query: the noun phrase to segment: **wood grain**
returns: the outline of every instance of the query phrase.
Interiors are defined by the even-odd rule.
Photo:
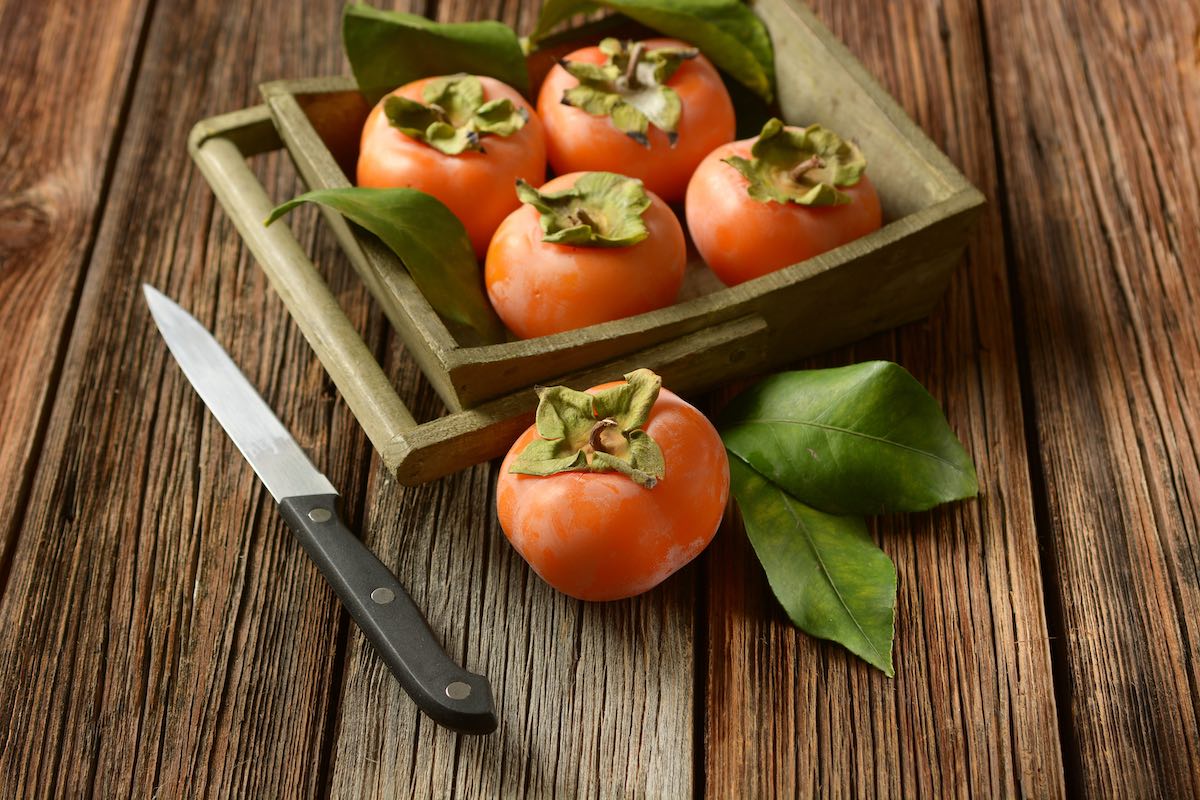
[[[1061,610],[1063,635],[1058,655],[1070,701],[1060,709],[1068,717],[1068,760],[1082,789],[1097,796],[1183,797],[1200,795],[1200,395],[1200,294],[1197,290],[1199,240],[1200,70],[1195,46],[1200,10],[1191,2],[1037,4],[986,1],[985,8],[1011,253],[1022,300],[1021,320],[1045,494],[1041,512],[1053,568],[1050,590]]]
[[[255,100],[257,80],[340,68],[336,47],[284,47],[318,30],[335,39],[338,9],[326,3],[263,3],[231,11],[222,3],[162,4],[155,9],[106,208],[70,342],[0,615],[0,715],[4,720],[0,778],[6,796],[298,796],[319,791],[331,699],[336,696],[340,613],[330,591],[285,530],[267,495],[171,361],[146,311],[139,284],[148,280],[192,310],[215,334],[347,497],[351,520],[359,519],[368,453],[363,436],[247,254],[185,154],[187,131],[201,117]],[[333,285],[360,325],[380,336],[383,320],[369,310],[365,293],[344,269],[332,271]],[[299,188],[283,158],[260,165],[259,177],[281,198]],[[303,242],[324,254],[337,252],[331,239],[314,231],[312,213],[301,216]]]
[[[896,680],[891,681],[836,646],[812,640],[791,627],[769,590],[741,528],[732,517],[708,554],[708,609],[705,741],[705,787],[709,796],[1061,796],[1064,790],[1038,553],[999,213],[991,205],[941,306],[929,319],[807,363],[825,367],[872,358],[890,358],[906,366],[938,398],[979,467],[981,498],[926,514],[880,519],[874,527],[879,543],[898,565]],[[819,2],[816,10],[926,131],[991,199],[998,195],[979,18],[974,3],[892,5],[882,14],[875,3]]]
[[[0,114],[0,202],[0,372],[0,483],[8,489],[0,494],[0,593],[15,534],[22,517],[32,470],[37,460],[47,411],[56,387],[67,328],[73,317],[83,270],[94,242],[96,222],[104,200],[114,138],[119,130],[147,6],[146,0],[128,0],[102,4],[28,3],[6,0],[0,3]],[[86,91],[80,91],[79,75],[87,74]]]

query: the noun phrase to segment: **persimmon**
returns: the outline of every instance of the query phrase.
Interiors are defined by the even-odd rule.
[[[367,188],[409,187],[428,193],[442,202],[463,222],[478,258],[483,256],[494,229],[520,203],[510,189],[518,178],[538,187],[544,181],[546,166],[545,139],[542,124],[527,101],[510,86],[487,76],[453,75],[416,80],[393,91],[375,106],[363,127],[357,170],[357,184]]]
[[[680,223],[669,207],[636,179],[610,173],[572,173],[554,178],[539,190],[520,182],[516,190],[524,204],[505,219],[494,235],[486,256],[485,280],[491,304],[508,328],[521,338],[547,335],[646,312],[672,304],[681,286],[686,264],[686,243]]]
[[[683,199],[690,175],[709,151],[735,138],[735,119],[732,101],[716,69],[698,50],[674,39],[654,39],[630,43],[607,38],[598,45],[575,50],[552,68],[541,87],[536,108],[545,126],[549,161],[555,172],[611,171],[641,179],[648,189],[672,204]]]
[[[691,237],[701,257],[725,284],[734,285],[803,261],[878,229],[883,221],[878,194],[864,172],[867,163],[856,145],[817,125],[801,128],[786,127],[779,119],[770,120],[757,138],[734,142],[717,148],[699,165],[688,186],[685,213]]]
[[[656,374],[644,369],[628,374],[624,382],[607,383],[580,393],[562,386],[539,390],[538,420],[517,439],[503,462],[497,488],[497,511],[502,528],[515,549],[548,584],[572,597],[585,600],[612,600],[633,596],[653,588],[700,553],[715,535],[729,496],[729,466],[720,435],[702,413],[665,388]]]

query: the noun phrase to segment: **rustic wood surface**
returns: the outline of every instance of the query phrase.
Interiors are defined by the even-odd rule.
[[[1067,775],[1096,795],[1200,797],[1200,291],[1200,169],[1200,9],[1193,3],[1125,3],[1106,1],[1037,7],[1009,2],[983,3],[993,74],[995,127],[1006,190],[1003,212],[1020,307],[1024,389],[1030,399],[1039,523],[1048,558],[1047,605],[1054,609]]]
[[[0,0],[0,331],[0,479],[0,686],[0,796],[690,796],[1200,796],[1200,338],[1198,324],[1200,66],[1195,5],[943,0],[940,4],[816,1],[815,10],[991,201],[963,265],[931,318],[805,363],[824,365],[882,356],[902,362],[936,394],[980,467],[981,500],[922,515],[882,520],[875,531],[900,572],[895,681],[789,627],[732,520],[706,555],[654,592],[627,603],[584,605],[549,592],[504,542],[491,511],[496,465],[488,463],[414,490],[395,485],[184,153],[187,131],[198,118],[255,102],[258,81],[342,71],[336,3],[265,1],[252,4]],[[452,653],[494,681],[502,729],[489,739],[458,738],[419,718],[285,530],[268,497],[168,357],[140,299],[139,283],[151,281],[207,323],[339,488],[362,535],[409,588]],[[302,209],[292,225],[419,420],[439,405],[312,209]],[[405,7],[445,19],[496,18],[529,29],[534,0],[420,0]],[[273,156],[255,164],[272,197],[289,197],[300,186],[286,160]]]

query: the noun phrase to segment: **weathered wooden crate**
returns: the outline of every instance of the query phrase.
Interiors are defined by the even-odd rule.
[[[246,164],[247,158],[285,145],[310,188],[349,187],[362,123],[370,109],[349,77],[273,82],[261,87],[267,105],[204,120],[194,128],[189,145],[192,155],[389,468],[405,483],[420,483],[503,453],[532,417],[535,384],[563,383],[584,388],[641,366],[656,369],[670,387],[687,392],[784,363],[926,315],[943,292],[983,198],[799,0],[757,0],[751,5],[767,26],[775,47],[780,116],[792,124],[820,123],[854,137],[868,158],[870,175],[881,197],[885,223],[880,230],[825,254],[736,287],[724,288],[700,262],[691,265],[679,302],[667,308],[574,331],[504,344],[479,345],[445,323],[432,309],[394,254],[373,237],[332,212],[324,213],[346,253],[448,409],[448,415],[417,425],[289,230],[281,222],[267,229],[261,223],[274,205]]]

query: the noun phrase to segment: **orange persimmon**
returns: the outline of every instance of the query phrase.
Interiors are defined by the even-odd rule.
[[[785,127],[779,120],[771,120],[758,137],[722,145],[705,158],[691,179],[686,196],[686,217],[691,237],[702,258],[725,284],[734,285],[803,261],[878,229],[883,221],[877,191],[864,173],[865,161],[856,147],[817,125],[804,129]]]
[[[546,161],[543,125],[529,104],[514,88],[487,76],[456,75],[421,79],[400,87],[378,103],[363,126],[356,182],[363,187],[409,187],[428,193],[442,202],[464,223],[477,257],[482,257],[498,224],[520,204],[511,189],[517,179],[539,187],[545,178]]]
[[[486,256],[485,279],[489,300],[507,327],[522,339],[546,335],[647,312],[671,304],[681,288],[686,262],[686,241],[679,221],[667,205],[635,179],[609,173],[572,173],[552,179],[539,191],[522,184],[517,189],[525,203],[505,219],[495,233]]]
[[[606,383],[584,393],[560,387],[540,390],[539,420],[518,438],[502,464],[497,490],[497,510],[502,529],[517,551],[547,583],[570,596],[586,600],[614,600],[646,592],[697,556],[710,543],[721,521],[729,494],[729,468],[725,450],[717,431],[702,413],[661,386],[658,376],[647,370],[636,370],[622,382]]]
[[[717,71],[708,60],[683,42],[671,39],[654,39],[633,43],[607,39],[599,45],[576,50],[551,69],[540,89],[536,108],[545,126],[549,161],[556,172],[611,171],[641,179],[649,190],[671,203],[683,200],[689,177],[708,152],[735,137],[735,119],[732,101]]]

